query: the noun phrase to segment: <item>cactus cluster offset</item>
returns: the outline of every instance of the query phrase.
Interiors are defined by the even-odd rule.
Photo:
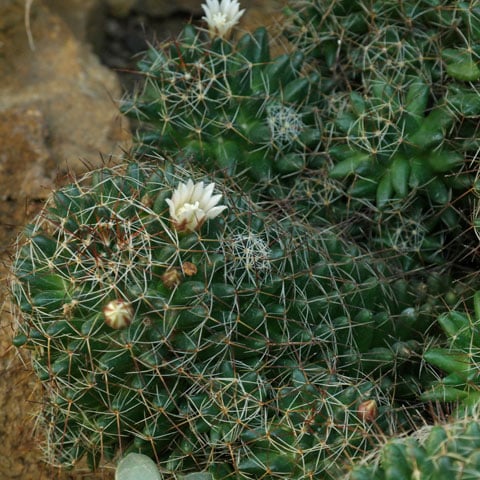
[[[480,71],[475,61],[477,52],[469,48],[478,44],[480,9],[477,1],[422,0],[416,1],[407,0],[401,3],[394,0],[354,2],[346,0],[334,0],[328,3],[317,0],[292,0],[286,8],[289,17],[285,26],[286,34],[296,47],[317,63],[322,73],[330,82],[323,84],[331,90],[347,90],[352,86],[358,86],[366,75],[376,79],[380,71],[395,83],[403,82],[404,77],[413,76],[429,83],[437,82],[445,72],[444,60],[447,73],[461,81],[477,81],[480,77]]]
[[[442,372],[442,377],[435,380],[425,390],[421,397],[423,401],[456,402],[456,411],[461,412],[475,410],[480,398],[480,377],[479,373],[480,357],[480,292],[476,291],[473,297],[473,307],[460,309],[458,307],[442,314],[437,321],[447,338],[447,344],[431,346],[424,354],[424,360],[429,364]]]
[[[477,478],[480,470],[480,424],[478,416],[461,418],[442,425],[427,426],[408,437],[392,439],[362,465],[356,466],[348,476],[348,480],[403,480],[407,479],[430,480],[472,480]]]
[[[251,34],[246,34],[234,43],[220,37],[206,38],[204,32],[192,25],[187,25],[178,39],[150,49],[139,64],[139,73],[145,78],[144,87],[138,94],[124,100],[122,107],[123,112],[141,122],[138,141],[140,150],[157,149],[172,152],[182,152],[183,156],[214,170],[229,174],[246,173],[249,178],[261,184],[270,181],[273,177],[299,174],[307,165],[307,153],[316,148],[321,134],[314,114],[318,101],[318,75],[302,75],[303,55],[299,52],[271,59],[268,34],[264,27]]]
[[[299,0],[292,2],[286,31],[290,39],[315,63],[321,76],[332,81],[322,81],[322,91],[327,97],[325,108],[321,113],[324,130],[324,147],[331,161],[330,177],[340,182],[344,192],[344,199],[352,212],[371,210],[374,222],[367,236],[380,243],[381,248],[395,248],[395,230],[414,221],[423,233],[416,252],[405,252],[407,264],[441,262],[449,255],[437,255],[459,237],[463,237],[450,251],[456,250],[458,257],[469,254],[461,245],[469,226],[474,196],[469,194],[474,178],[467,172],[478,151],[477,126],[480,112],[477,92],[480,78],[477,55],[480,36],[480,7],[477,2],[424,1],[348,2],[341,0],[329,2]]]
[[[119,452],[134,451],[149,454],[165,472],[187,472],[210,468],[224,478],[234,471],[242,478],[306,478],[327,470],[336,456],[353,456],[366,445],[370,429],[396,430],[397,418],[388,396],[359,372],[363,361],[369,373],[396,361],[376,347],[375,329],[386,328],[393,340],[410,340],[422,323],[407,308],[415,297],[385,267],[342,240],[333,226],[316,232],[289,219],[279,220],[234,190],[216,191],[215,184],[175,167],[131,163],[119,167],[102,169],[54,192],[40,215],[26,228],[13,264],[12,293],[18,315],[17,346],[30,349],[34,371],[45,388],[45,402],[40,417],[47,431],[46,456],[51,463],[73,466],[86,455],[93,467]]]

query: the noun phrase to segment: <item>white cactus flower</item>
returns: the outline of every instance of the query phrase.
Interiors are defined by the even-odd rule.
[[[213,182],[205,187],[203,182],[194,183],[190,178],[187,183],[182,183],[177,186],[172,195],[171,199],[165,199],[169,206],[169,212],[173,223],[177,231],[194,231],[200,228],[207,219],[211,219],[219,215],[227,206],[216,206],[223,196],[220,194],[212,195],[215,185]]]
[[[238,0],[206,0],[206,4],[201,4],[206,16],[201,18],[207,22],[210,34],[212,37],[216,36],[225,37],[239,21],[245,10],[240,10],[240,5]]]

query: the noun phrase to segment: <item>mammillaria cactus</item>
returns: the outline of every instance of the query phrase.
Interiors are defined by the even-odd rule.
[[[450,259],[453,252],[458,259],[469,255],[471,240],[468,236],[474,200],[471,194],[474,178],[469,172],[478,150],[477,129],[479,113],[477,93],[480,76],[476,58],[480,38],[478,26],[480,11],[478,2],[422,1],[349,2],[341,0],[330,2],[293,0],[289,7],[289,18],[285,29],[292,42],[317,66],[325,99],[325,107],[320,113],[324,127],[323,146],[331,165],[327,172],[337,189],[342,188],[345,194],[336,196],[337,204],[348,204],[349,219],[363,214],[358,236],[377,243],[381,249],[395,250],[404,257],[405,268],[413,268],[420,263],[442,263]],[[395,243],[396,233],[414,224],[421,238],[416,238],[414,248]],[[365,221],[369,216],[372,220],[370,230]],[[316,200],[323,201],[321,188]],[[341,208],[334,213],[343,214]]]
[[[361,465],[356,466],[347,478],[351,480],[405,480],[409,479],[428,480],[472,480],[477,478],[480,470],[480,425],[478,416],[468,416],[442,425],[426,426],[415,432],[411,436],[391,439],[377,452]]]
[[[129,116],[139,120],[140,126],[137,138],[140,150],[157,149],[170,152],[183,152],[183,156],[212,170],[221,171],[230,175],[241,173],[260,185],[270,182],[275,177],[299,174],[307,164],[306,152],[316,148],[320,137],[320,131],[314,115],[317,104],[318,76],[302,74],[303,57],[302,53],[286,54],[271,59],[268,35],[265,28],[260,28],[252,34],[248,33],[235,42],[216,36],[207,38],[202,30],[188,24],[177,39],[150,48],[138,66],[139,72],[145,80],[143,88],[134,96],[123,101],[122,110]]]
[[[476,51],[468,48],[475,46],[478,40],[480,11],[478,1],[419,0],[399,3],[394,0],[350,2],[346,0],[334,0],[328,4],[317,0],[291,0],[286,7],[288,17],[284,25],[287,36],[309,59],[316,62],[325,78],[330,80],[326,85],[332,90],[345,90],[349,87],[356,88],[367,75],[377,79],[378,73],[384,74],[396,84],[413,75],[420,81],[430,83],[436,82],[447,71],[452,77],[462,81],[477,81],[480,77],[480,71],[475,61]]]
[[[86,456],[93,470],[108,460],[128,459],[120,463],[124,476],[143,468],[154,478],[187,480],[340,478],[371,448],[376,462],[353,467],[350,478],[428,478],[444,470],[465,480],[471,466],[478,473],[477,449],[478,418],[460,419],[460,414],[475,414],[478,400],[479,296],[468,297],[472,282],[456,261],[463,261],[471,245],[462,245],[477,191],[471,171],[477,150],[480,69],[477,64],[480,9],[476,3],[425,0],[397,2],[293,0],[287,31],[295,49],[271,59],[267,31],[263,27],[236,40],[232,29],[244,12],[236,0],[209,0],[203,6],[207,30],[188,24],[177,39],[150,48],[138,66],[145,82],[140,91],[122,103],[123,112],[139,121],[136,148],[127,163],[98,169],[53,192],[42,210],[20,236],[13,259],[11,289],[17,328],[14,345],[28,351],[44,395],[39,415],[47,461],[71,468]],[[418,435],[376,446],[418,420],[427,421],[420,401],[460,401],[455,423],[427,428],[428,440]]]
[[[369,428],[395,429],[394,408],[378,386],[360,373],[362,361],[368,373],[380,369],[390,349],[375,349],[374,329],[386,329],[392,342],[410,340],[423,321],[403,312],[417,297],[399,284],[395,272],[390,280],[386,265],[364,257],[357,248],[340,239],[333,226],[313,235],[310,227],[265,212],[239,192],[216,185],[204,176],[193,175],[169,163],[163,166],[133,163],[93,172],[78,181],[54,192],[40,215],[26,229],[13,265],[12,295],[17,305],[19,325],[15,345],[31,349],[33,368],[45,387],[45,404],[40,415],[47,430],[47,458],[56,464],[73,465],[86,454],[93,466],[119,452],[135,451],[149,454],[165,472],[205,469],[235,471],[246,478],[274,471],[277,478],[309,478],[309,471],[324,471],[345,448],[352,455],[365,444]],[[397,363],[391,354],[386,362]]]

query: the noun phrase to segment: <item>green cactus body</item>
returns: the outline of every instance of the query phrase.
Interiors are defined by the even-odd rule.
[[[210,169],[228,174],[247,173],[248,177],[259,184],[271,181],[273,177],[297,175],[307,166],[307,152],[315,148],[320,138],[320,131],[314,113],[318,100],[318,77],[314,74],[306,76],[301,73],[303,58],[302,53],[287,54],[271,59],[267,31],[263,27],[251,34],[246,34],[235,43],[219,38],[207,39],[200,30],[188,24],[178,39],[149,50],[139,65],[139,72],[145,79],[145,86],[139,94],[123,102],[122,111],[141,122],[141,130],[138,140],[140,149],[158,148],[168,152],[182,152],[184,158],[199,162]]]
[[[376,455],[354,468],[348,477],[349,480],[401,480],[413,478],[420,480],[448,479],[471,480],[478,477],[479,468],[480,428],[478,417],[466,417],[446,424],[425,427],[408,437],[392,439],[383,446]]]
[[[331,215],[349,218],[367,210],[364,219],[374,219],[367,238],[377,242],[379,248],[396,252],[401,258],[405,269],[428,263],[443,263],[451,258],[445,252],[447,244],[458,243],[458,258],[469,253],[461,244],[471,244],[468,229],[474,201],[471,192],[475,175],[469,175],[467,164],[476,158],[477,144],[478,107],[477,94],[479,79],[477,61],[480,9],[477,2],[418,1],[350,2],[339,0],[328,2],[299,0],[291,2],[285,31],[290,40],[315,64],[322,79],[321,89],[325,96],[325,109],[319,111],[324,126],[323,145],[332,163],[327,173],[333,181],[315,192],[314,200],[332,210],[330,191],[338,191],[334,198],[338,206]],[[397,232],[408,229],[415,224],[418,236],[409,244],[397,239]],[[364,222],[358,239],[365,235],[366,226]],[[326,214],[323,206],[320,216]]]
[[[151,160],[100,169],[52,193],[44,209],[20,235],[12,267],[11,295],[18,326],[14,346],[30,351],[32,367],[44,390],[39,422],[45,437],[45,457],[55,465],[73,467],[85,456],[92,469],[131,452],[153,458],[162,478],[332,480],[350,472],[350,479],[477,479],[480,468],[478,407],[479,395],[480,295],[469,298],[471,282],[455,263],[465,258],[471,245],[466,239],[480,223],[466,233],[478,191],[474,174],[467,171],[478,153],[480,6],[475,2],[432,0],[345,1],[292,0],[286,32],[297,50],[272,59],[264,27],[231,42],[188,24],[177,40],[149,49],[138,68],[145,81],[139,92],[123,102],[122,111],[139,122],[136,151]],[[458,402],[451,422],[378,445],[417,420],[404,409],[411,402]],[[373,453],[357,466],[358,459],[373,448]]]
[[[423,401],[456,402],[456,413],[461,414],[466,411],[475,411],[480,399],[480,379],[478,367],[480,363],[480,331],[479,327],[480,309],[480,292],[477,291],[473,296],[473,305],[472,312],[454,309],[439,316],[438,323],[447,338],[445,344],[438,346],[433,346],[424,352],[424,360],[430,365],[440,370],[442,374],[442,378],[434,380],[424,391],[421,397]]]
[[[466,2],[441,0],[437,1],[423,0],[419,2],[373,1],[352,3],[345,0],[336,0],[328,4],[320,1],[293,0],[287,8],[288,17],[285,28],[288,38],[311,59],[317,61],[324,76],[333,80],[330,84],[331,88],[343,88],[357,81],[365,74],[376,77],[377,72],[386,72],[388,77],[397,80],[412,74],[421,80],[436,81],[444,74],[442,61],[446,61],[447,71],[452,78],[464,81],[477,81],[479,77],[472,52],[467,46],[476,44],[480,34],[479,25],[480,11],[476,1]]]
[[[374,426],[392,432],[398,423],[392,407],[375,382],[365,379],[366,372],[385,377],[394,365],[400,377],[399,359],[405,352],[392,343],[390,347],[373,333],[383,327],[395,341],[408,342],[420,327],[414,314],[400,313],[414,304],[415,296],[402,288],[384,265],[341,239],[334,227],[314,232],[305,225],[279,220],[236,191],[223,190],[226,211],[187,230],[181,216],[199,205],[185,195],[174,219],[167,203],[190,176],[180,168],[131,164],[92,172],[84,178],[53,193],[42,213],[27,227],[19,244],[13,266],[12,293],[19,319],[15,346],[31,349],[34,370],[44,386],[45,403],[40,416],[47,432],[46,455],[52,463],[72,466],[86,454],[92,467],[120,452],[135,451],[152,456],[166,473],[196,471],[200,468],[236,472],[242,479],[268,475],[278,478],[308,478],[327,469],[343,451],[352,456],[367,445],[368,431]]]

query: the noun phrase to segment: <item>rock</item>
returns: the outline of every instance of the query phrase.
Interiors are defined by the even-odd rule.
[[[85,170],[85,165],[99,165],[101,161],[99,152],[106,156],[119,153],[129,139],[125,120],[120,116],[117,105],[121,92],[116,75],[101,64],[88,45],[80,42],[64,20],[50,10],[39,0],[34,1],[30,15],[31,36],[35,50],[30,49],[24,19],[24,9],[17,6],[25,0],[12,1],[6,12],[11,23],[0,30],[0,70],[2,74],[2,82],[0,86],[0,112],[7,112],[34,111],[48,133],[40,160],[32,153],[30,171],[39,173],[38,182],[42,183],[47,177],[53,179],[56,173]],[[47,156],[49,172],[39,172]],[[13,165],[14,159],[8,159],[2,156],[3,165]],[[23,158],[21,167],[26,167],[27,158]],[[8,134],[5,123],[3,135]],[[31,138],[27,138],[24,142],[29,143]],[[28,130],[30,137],[33,130]]]
[[[2,147],[0,151],[0,197],[1,201],[23,198],[42,198],[46,196],[53,186],[52,177],[50,172],[54,171],[54,164],[45,142],[47,135],[44,117],[38,109],[21,107],[3,111],[0,117],[0,143]]]
[[[17,0],[0,0],[0,11],[2,12],[0,16],[0,32],[7,30],[11,25],[15,24],[18,20],[18,18],[22,17],[25,9],[25,1]]]

